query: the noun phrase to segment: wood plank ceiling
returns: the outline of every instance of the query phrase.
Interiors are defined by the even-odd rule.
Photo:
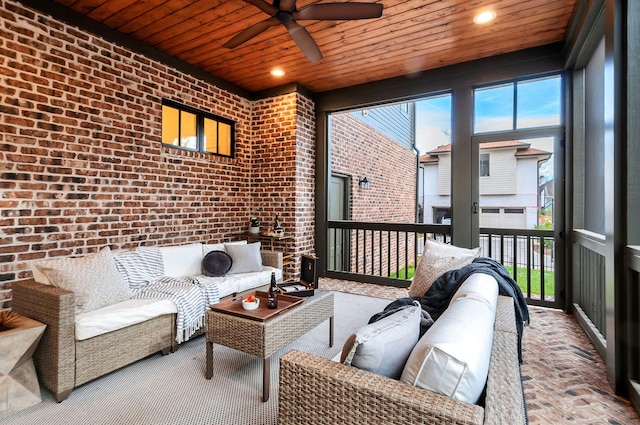
[[[314,38],[324,57],[313,64],[302,54],[281,24],[271,28],[233,50],[222,47],[225,42],[244,29],[269,17],[256,7],[241,0],[53,0],[75,11],[250,91],[257,91],[293,82],[299,83],[315,92],[320,92],[403,75],[547,44],[564,41],[576,1],[569,0],[357,0],[363,2],[376,2],[385,5],[381,18],[351,21],[300,21]],[[498,15],[493,23],[482,25],[473,24],[473,16],[487,7]],[[340,2],[345,0],[297,0],[297,9],[316,3]],[[274,68],[285,70],[285,76],[278,79],[269,73]]]

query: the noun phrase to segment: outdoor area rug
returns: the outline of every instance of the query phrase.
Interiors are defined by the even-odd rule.
[[[75,389],[67,400],[57,404],[50,392],[43,388],[41,403],[0,420],[0,424],[70,424],[199,425],[268,425],[277,423],[279,356],[293,349],[309,352],[331,359],[340,352],[345,340],[359,327],[367,323],[370,317],[384,308],[389,300],[335,291],[335,336],[333,349],[328,347],[329,325],[326,321],[280,351],[271,358],[271,389],[269,401],[262,403],[262,359],[225,347],[214,345],[213,376],[211,380],[205,380],[205,337],[201,336],[180,345],[178,351],[167,356],[156,354]]]

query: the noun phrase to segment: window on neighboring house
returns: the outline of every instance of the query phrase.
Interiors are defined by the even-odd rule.
[[[167,100],[163,100],[162,109],[162,143],[165,145],[187,150],[228,157],[233,157],[234,151],[235,123],[230,120]]]
[[[480,154],[480,156],[479,173],[480,177],[486,177],[490,176],[490,154],[486,153],[484,154]]]

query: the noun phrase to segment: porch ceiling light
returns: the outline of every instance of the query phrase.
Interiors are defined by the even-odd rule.
[[[486,24],[492,21],[496,18],[496,13],[493,11],[483,11],[475,16],[473,20],[474,20],[474,23],[479,24]]]
[[[370,183],[369,179],[365,176],[366,177],[359,178],[358,182],[360,189],[367,190],[371,189],[370,188]]]

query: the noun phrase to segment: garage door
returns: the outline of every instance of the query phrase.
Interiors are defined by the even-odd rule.
[[[480,227],[489,228],[501,228],[522,229],[526,228],[526,221],[525,208],[514,207],[504,208],[490,208],[485,207],[481,208],[480,221]]]

